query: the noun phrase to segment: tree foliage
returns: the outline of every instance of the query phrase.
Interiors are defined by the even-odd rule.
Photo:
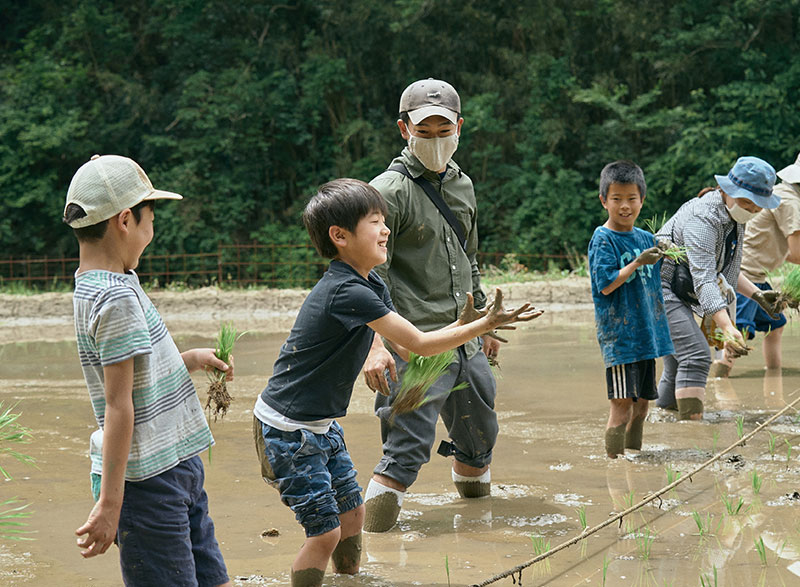
[[[122,153],[140,162],[156,185],[185,194],[184,202],[159,204],[154,252],[201,252],[214,250],[219,242],[296,242],[305,239],[298,218],[303,205],[318,184],[343,175],[368,180],[385,168],[403,145],[395,124],[399,94],[410,81],[429,76],[450,80],[462,96],[465,124],[456,160],[474,179],[479,200],[482,249],[522,253],[551,253],[584,249],[594,226],[604,218],[596,197],[599,170],[611,159],[632,158],[643,166],[650,189],[642,217],[673,210],[744,154],[762,156],[779,169],[793,160],[800,147],[800,0],[675,0],[653,4],[623,0],[437,0],[298,0],[285,2],[173,0],[29,0],[0,2],[0,238],[4,255],[75,255],[76,242],[60,221],[66,189],[73,172],[94,153]]]

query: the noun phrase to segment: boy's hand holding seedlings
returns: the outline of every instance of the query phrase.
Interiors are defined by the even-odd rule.
[[[213,348],[196,348],[180,353],[189,374],[202,368],[205,372],[214,369],[224,372],[227,381],[233,380],[234,376],[234,363],[232,354],[230,357],[230,364],[226,363],[217,357]]]

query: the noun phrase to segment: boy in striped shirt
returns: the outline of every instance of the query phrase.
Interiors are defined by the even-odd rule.
[[[76,172],[69,186],[63,221],[73,228],[80,247],[80,265],[75,275],[74,316],[79,356],[99,429],[92,435],[90,445],[92,489],[96,502],[86,522],[76,530],[77,544],[86,559],[104,553],[114,541],[119,546],[122,577],[126,585],[214,586],[230,584],[208,511],[207,497],[203,487],[204,473],[199,454],[214,443],[189,373],[198,369],[216,367],[233,375],[232,369],[214,355],[213,349],[201,348],[180,353],[152,303],[142,289],[133,270],[153,236],[154,199],[181,199],[181,195],[154,189],[144,171],[131,159],[114,155],[94,156]]]
[[[624,454],[625,448],[641,450],[643,425],[648,411],[648,401],[657,399],[655,372],[655,358],[674,353],[664,309],[658,264],[663,255],[652,234],[634,226],[643,204],[646,188],[643,172],[634,162],[616,161],[605,166],[601,173],[599,198],[608,215],[608,220],[595,230],[589,245],[588,256],[598,338],[606,367],[606,377],[610,411],[605,434],[605,448],[609,459]]]

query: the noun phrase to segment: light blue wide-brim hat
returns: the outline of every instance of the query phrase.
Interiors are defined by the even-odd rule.
[[[780,197],[772,192],[776,177],[776,172],[770,164],[760,158],[749,156],[739,158],[726,176],[722,175],[715,175],[716,180],[724,192],[734,198],[746,198],[761,208],[774,209],[780,204]]]

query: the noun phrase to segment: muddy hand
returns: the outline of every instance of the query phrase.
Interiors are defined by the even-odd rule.
[[[526,303],[518,308],[506,310],[503,306],[503,295],[501,289],[495,288],[495,296],[490,309],[487,315],[492,326],[492,329],[501,327],[507,324],[518,321],[527,321],[538,317],[542,312],[531,307],[530,303]]]
[[[661,251],[665,251],[670,249],[676,246],[671,240],[665,238],[657,239],[657,246]]]
[[[752,300],[756,302],[772,319],[777,319],[779,314],[783,309],[784,304],[780,293],[776,291],[758,291],[752,295]]]
[[[472,294],[468,292],[466,295],[467,300],[464,307],[458,317],[459,324],[463,325],[468,324],[485,316],[487,312],[486,307],[482,310],[477,310],[474,306],[474,298]]]
[[[738,358],[747,355],[751,349],[746,344],[741,341],[737,340],[730,340],[725,342],[725,347],[724,345],[725,353],[731,358]]]
[[[643,250],[637,257],[635,261],[643,265],[651,265],[657,263],[663,256],[663,250],[659,246],[656,246]]]

